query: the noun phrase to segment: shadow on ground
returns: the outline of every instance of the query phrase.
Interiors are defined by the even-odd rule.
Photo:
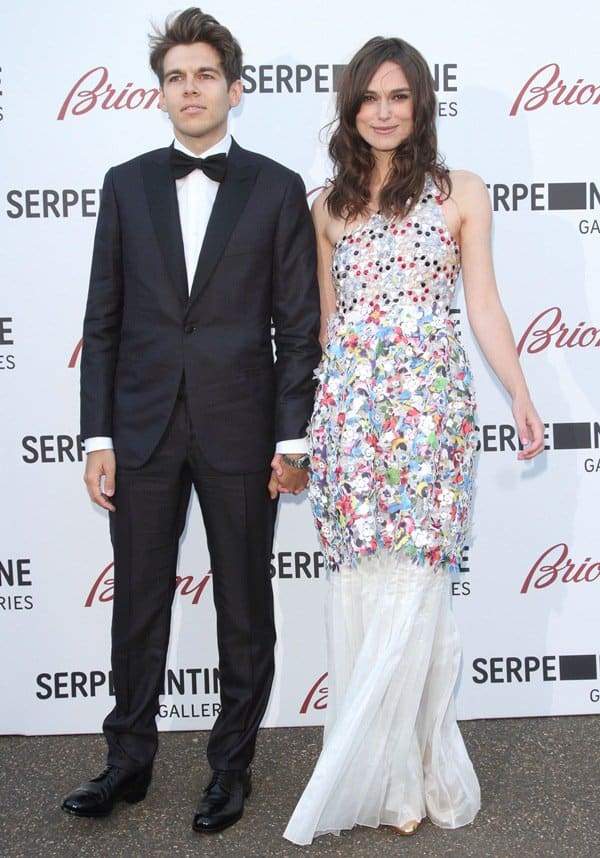
[[[473,826],[453,831],[440,830],[427,822],[414,838],[401,838],[390,828],[357,828],[338,837],[320,837],[311,847],[294,847],[280,836],[320,750],[321,728],[261,729],[254,766],[254,790],[241,821],[228,831],[206,838],[191,831],[192,812],[208,774],[204,752],[207,733],[163,733],[152,785],[144,802],[132,806],[121,802],[108,818],[96,820],[70,818],[59,810],[61,796],[103,769],[104,746],[102,736],[0,737],[0,793],[3,798],[0,819],[0,856],[49,856],[87,856],[91,858],[210,856],[245,858],[276,856],[399,856],[475,858],[524,858],[576,856],[582,858],[600,855],[600,814],[598,809],[600,720],[593,716],[463,722],[462,730],[482,786],[482,809]]]

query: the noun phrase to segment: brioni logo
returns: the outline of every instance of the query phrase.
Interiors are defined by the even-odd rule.
[[[591,583],[600,580],[600,562],[593,560],[591,556],[586,556],[582,562],[578,563],[570,558],[568,545],[563,542],[553,545],[541,554],[535,562],[526,576],[520,591],[522,595],[529,592],[531,588],[539,590],[548,588],[556,583]]]
[[[77,364],[83,345],[83,338],[80,339],[74,348],[68,363],[68,368],[75,368]]]
[[[142,109],[146,110],[153,106],[158,108],[159,89],[155,88],[146,89],[139,87],[133,88],[135,83],[129,82],[119,91],[109,82],[109,70],[103,66],[98,66],[84,73],[76,82],[67,95],[57,115],[57,120],[62,121],[69,114],[76,117],[85,115],[97,107],[103,110],[118,110],[125,109],[129,110]]]
[[[550,347],[571,349],[578,348],[600,347],[600,327],[579,320],[576,325],[571,327],[564,322],[560,307],[554,306],[541,311],[526,328],[518,344],[518,351],[520,355],[524,349],[528,354],[536,354]]]
[[[328,686],[322,684],[328,678],[328,672],[325,672],[319,677],[310,689],[303,702],[300,709],[300,714],[305,714],[309,709],[322,710],[327,709]]]
[[[113,601],[114,587],[114,578],[111,573],[115,563],[111,562],[101,571],[91,588],[84,604],[86,608],[92,606],[95,602],[104,603]],[[212,569],[198,580],[191,576],[176,576],[176,592],[183,597],[191,597],[191,604],[196,605],[200,600],[201,596],[212,576]]]
[[[561,71],[558,63],[549,63],[536,70],[529,78],[521,89],[510,110],[510,116],[515,116],[521,109],[525,111],[534,111],[548,105],[560,107],[569,106],[596,105],[600,104],[600,85],[585,82],[583,78],[578,78],[574,84],[565,83],[561,77]]]

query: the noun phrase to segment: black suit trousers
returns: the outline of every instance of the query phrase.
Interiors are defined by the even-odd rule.
[[[136,470],[117,467],[115,512],[110,515],[115,568],[112,638],[112,664],[116,703],[103,724],[108,746],[108,762],[133,772],[152,763],[158,744],[156,721],[158,702],[164,679],[179,542],[184,527],[192,486],[199,498],[209,549],[217,624],[221,709],[211,734],[207,752],[211,768],[237,771],[246,767],[253,757],[257,731],[268,701],[273,677],[275,634],[270,564],[277,503],[268,494],[269,463],[259,472],[247,474],[225,474],[208,464],[195,440],[184,395],[179,398],[164,436],[148,462]]]

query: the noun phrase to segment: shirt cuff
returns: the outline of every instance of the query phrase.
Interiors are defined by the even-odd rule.
[[[84,448],[86,454],[101,450],[110,450],[114,449],[112,437],[96,436],[84,440]]]
[[[308,438],[305,436],[304,438],[279,441],[276,445],[276,453],[283,454],[285,453],[290,454],[305,454],[309,452]]]

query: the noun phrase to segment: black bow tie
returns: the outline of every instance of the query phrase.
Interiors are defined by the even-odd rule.
[[[195,169],[199,169],[203,171],[208,178],[217,182],[221,182],[225,176],[227,159],[224,153],[213,155],[206,158],[196,158],[189,156],[173,146],[170,156],[171,168],[175,179],[180,179],[186,176]]]

